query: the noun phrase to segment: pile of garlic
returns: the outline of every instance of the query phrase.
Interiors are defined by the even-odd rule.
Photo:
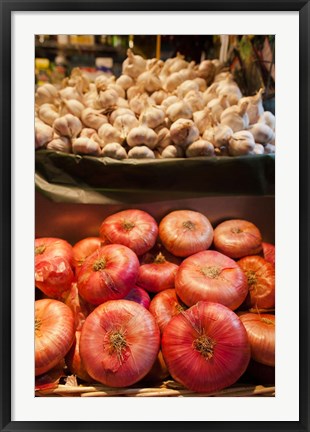
[[[120,77],[100,75],[92,82],[76,67],[65,81],[60,91],[50,84],[45,84],[37,89],[35,97],[36,105],[35,116],[35,147],[70,153],[120,159],[188,158],[206,156],[232,156],[275,153],[275,118],[272,113],[264,110],[262,102],[262,89],[254,96],[243,97],[239,87],[229,72],[223,72],[223,68],[218,60],[205,60],[198,64],[187,62],[181,54],[165,61],[154,59],[145,59],[128,49],[127,56],[122,66],[122,73]]]

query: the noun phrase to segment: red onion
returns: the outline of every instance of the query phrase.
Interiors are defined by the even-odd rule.
[[[259,314],[248,313],[240,315],[240,318],[247,331],[249,341],[251,348],[251,357],[258,362],[268,366],[275,366],[275,316],[270,314]]]
[[[135,287],[131,289],[129,293],[125,298],[127,300],[134,301],[139,304],[143,306],[147,309],[149,309],[150,304],[151,300],[149,295],[144,289],[137,287]]]
[[[248,281],[249,291],[244,305],[248,308],[268,309],[274,308],[275,304],[275,267],[260,256],[247,256],[238,261],[238,264],[245,274]]]
[[[162,339],[162,352],[169,371],[174,379],[193,391],[200,392],[215,392],[235,383],[247,368],[250,358],[250,348],[245,328],[236,314],[224,306],[219,304],[206,302],[199,302],[194,306],[173,318],[168,324],[164,331]]]
[[[185,257],[209,248],[213,239],[213,229],[208,219],[202,214],[198,212],[187,210],[179,210],[177,211],[173,211],[163,218],[159,225],[159,236],[165,248],[176,256]]]
[[[95,252],[86,259],[79,272],[78,277],[77,284],[79,292],[83,299],[92,304],[97,305],[109,300],[114,300],[124,298],[135,284],[138,276],[139,268],[139,262],[137,257],[134,252],[125,246],[116,244],[104,246]]]
[[[191,256],[184,260],[178,270],[175,281],[176,293],[187,306],[191,306],[201,300],[213,302],[222,304],[233,310],[239,307],[245,299],[248,292],[247,280],[244,274],[238,265],[231,259],[216,251],[204,251]]]
[[[160,252],[155,258],[154,263],[145,264],[141,265],[139,270],[139,274],[137,282],[137,286],[141,287],[150,292],[159,292],[170,288],[174,288],[175,280],[175,276],[178,269],[177,265],[167,261],[163,255]]]
[[[39,238],[35,240],[35,283],[37,287],[49,297],[60,298],[65,291],[69,290],[74,279],[74,274],[71,267],[73,255],[72,252],[72,246],[64,240],[56,238]]]
[[[214,241],[215,249],[224,254],[232,258],[241,258],[248,255],[254,255],[258,253],[262,250],[262,237],[260,231],[253,223],[243,220],[234,219],[223,222],[216,227],[214,231]]]
[[[144,211],[133,209],[125,210],[114,214],[106,218],[102,223],[100,229],[100,237],[106,238],[111,243],[125,245],[134,251],[137,255],[141,255],[145,253],[153,247],[156,241],[158,233],[158,227],[154,218]]]
[[[131,385],[142,379],[151,369],[158,355],[160,343],[160,332],[153,316],[142,306],[132,301],[124,300],[109,301],[96,308],[87,318],[83,327],[80,342],[80,354],[85,367],[89,375],[95,380],[109,386],[116,387],[123,387]]]
[[[74,319],[73,314],[69,307],[60,301],[49,299],[43,299],[35,302],[35,376],[40,375],[48,371],[58,364],[64,357],[69,350],[74,340]]]
[[[83,239],[76,243],[73,247],[73,265],[77,273],[87,257],[93,253],[96,250],[108,243],[106,240],[101,239],[98,237],[88,237]]]
[[[179,299],[176,294],[175,289],[169,289],[161,292],[156,295],[152,300],[149,309],[156,321],[159,327],[161,332],[162,332],[173,317],[177,315],[181,312],[187,309],[187,308]]]
[[[263,253],[264,259],[274,265],[275,265],[275,246],[269,243],[264,242],[262,243]]]
[[[89,382],[93,381],[92,380],[92,379],[88,374],[85,368],[80,355],[80,343],[81,331],[76,331],[75,335],[75,339],[73,344],[65,359],[68,368],[71,373],[76,375],[76,376],[84,381]]]

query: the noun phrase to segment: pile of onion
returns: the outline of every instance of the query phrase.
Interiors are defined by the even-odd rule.
[[[96,381],[112,387],[123,387],[131,385],[142,379],[152,368],[159,352],[160,344],[160,333],[157,325],[151,313],[142,306],[134,302],[126,300],[108,301],[99,306],[88,316],[82,329],[80,344],[80,354],[87,373]]]
[[[243,272],[234,260],[218,252],[209,250],[195,254],[185,259],[180,266],[176,276],[175,283],[176,293],[187,306],[193,306],[199,301],[208,301],[222,304],[233,310],[237,308],[242,304],[246,297],[248,292],[247,280]]]
[[[245,371],[250,359],[250,347],[246,331],[242,323],[236,314],[224,306],[219,304],[206,302],[198,302],[197,304],[171,320],[165,329],[162,338],[162,350],[165,362],[172,377],[186,387],[196,392],[215,392],[235,383]]]

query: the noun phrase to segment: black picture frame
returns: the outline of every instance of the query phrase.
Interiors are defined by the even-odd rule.
[[[309,283],[309,230],[308,226],[309,214],[309,174],[310,169],[309,150],[309,48],[309,38],[310,12],[309,1],[299,0],[240,0],[236,1],[220,0],[196,0],[191,2],[179,0],[148,2],[142,0],[128,1],[108,0],[76,1],[46,1],[42,0],[24,1],[0,0],[1,28],[1,118],[0,122],[1,140],[0,150],[1,176],[0,188],[1,192],[1,250],[0,270],[1,284],[0,294],[1,322],[0,342],[1,358],[0,375],[1,431],[58,431],[73,430],[77,431],[148,430],[153,431],[188,430],[229,431],[233,430],[264,431],[274,430],[309,431],[309,312],[310,308],[308,291]],[[11,12],[16,11],[90,11],[212,11],[299,11],[299,35],[300,117],[299,128],[300,138],[299,143],[300,155],[299,164],[300,176],[299,208],[300,214],[299,236],[300,244],[300,286],[300,301],[299,305],[300,315],[300,355],[299,406],[300,420],[295,422],[276,421],[272,422],[260,421],[246,422],[162,422],[122,422],[33,422],[11,421],[11,304],[11,183],[11,116]]]

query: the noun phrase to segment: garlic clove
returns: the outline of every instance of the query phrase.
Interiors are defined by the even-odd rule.
[[[146,146],[137,146],[129,150],[128,154],[128,158],[131,159],[155,159],[155,155],[153,151],[149,148]]]
[[[214,156],[214,147],[212,143],[203,139],[199,139],[188,146],[186,150],[186,157],[190,158],[193,157],[210,156]]]
[[[199,131],[195,124],[192,120],[184,119],[181,118],[175,121],[171,126],[170,131],[170,135],[172,140],[175,145],[179,145],[183,148],[185,148],[190,144],[195,141],[199,138]]]
[[[103,149],[101,155],[104,157],[108,157],[119,160],[122,160],[127,158],[127,154],[125,149],[118,143],[108,143]]]

